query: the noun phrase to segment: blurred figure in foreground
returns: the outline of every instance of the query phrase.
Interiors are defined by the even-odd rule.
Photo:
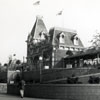
[[[19,83],[18,85],[21,98],[25,97],[24,96],[24,90],[25,86],[24,88],[25,84],[25,81],[22,79]]]

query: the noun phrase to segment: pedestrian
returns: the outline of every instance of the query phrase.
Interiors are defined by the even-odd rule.
[[[25,81],[22,79],[19,83],[19,90],[21,98],[25,97],[24,96],[24,91]]]

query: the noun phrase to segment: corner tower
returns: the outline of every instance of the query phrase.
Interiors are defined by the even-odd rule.
[[[44,61],[48,59],[49,59],[48,54],[46,51],[47,49],[47,52],[49,47],[46,46],[48,46],[48,42],[49,38],[48,39],[49,35],[48,37],[48,32],[44,23],[42,19],[42,17],[38,16],[37,15],[35,23],[30,34],[28,35],[27,42],[27,62],[30,68],[30,70],[37,69],[39,69],[39,65],[40,67],[39,62],[39,57],[42,56],[43,58],[42,65]]]

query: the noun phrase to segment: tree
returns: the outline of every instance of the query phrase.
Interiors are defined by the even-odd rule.
[[[0,65],[0,71],[1,73],[2,66],[1,62]]]
[[[66,55],[71,56],[73,55],[73,52],[70,50],[69,49],[66,53]]]
[[[8,64],[6,63],[4,65],[6,68]]]
[[[96,31],[96,34],[92,37],[94,38],[90,41],[92,44],[92,46],[96,47],[100,46],[100,33]]]
[[[21,61],[19,60],[17,60],[16,63],[16,69],[20,69],[21,65]]]
[[[3,63],[5,64],[2,66],[0,66],[0,72],[6,72],[7,70],[7,65],[8,67],[7,63]]]
[[[21,61],[19,60],[17,60],[16,63],[17,64],[19,65],[20,63],[21,65]]]
[[[95,76],[90,76],[88,82],[90,84],[99,84],[100,82],[100,78]]]
[[[2,66],[1,62],[0,65],[1,66]]]

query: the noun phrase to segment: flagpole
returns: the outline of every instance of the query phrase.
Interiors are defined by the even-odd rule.
[[[36,7],[36,11],[35,9],[36,12],[36,18],[37,16],[38,14],[39,16],[38,12],[39,14],[39,8],[37,7],[39,7],[41,2],[39,1],[41,0],[38,0],[32,4],[34,5],[32,6]]]
[[[62,13],[62,26],[64,29],[64,15]]]
[[[63,13],[64,14],[62,9],[62,20],[61,18],[62,24],[63,29],[64,27],[64,17]]]
[[[59,11],[56,15],[56,16],[60,17],[60,22],[61,20],[60,24],[61,22],[61,27],[64,27],[64,19],[63,14],[63,10]]]

